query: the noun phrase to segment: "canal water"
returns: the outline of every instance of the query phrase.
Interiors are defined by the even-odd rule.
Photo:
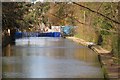
[[[18,39],[16,40],[14,45],[9,45],[3,49],[2,68],[3,71],[2,76],[4,78],[103,78],[103,73],[100,66],[96,53],[86,47],[85,47],[70,40],[61,38],[57,38],[41,37],[29,37],[31,38],[26,38]]]

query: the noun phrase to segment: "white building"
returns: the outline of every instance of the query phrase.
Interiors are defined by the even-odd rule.
[[[52,33],[53,32],[61,32],[61,26],[51,26]]]

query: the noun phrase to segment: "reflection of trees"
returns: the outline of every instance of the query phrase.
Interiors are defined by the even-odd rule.
[[[76,49],[75,53],[74,54],[74,58],[82,61],[89,62],[94,62],[92,63],[96,62],[97,64],[96,55],[92,55],[94,54],[94,52],[86,48],[82,48],[80,49]]]
[[[45,53],[46,55],[47,56],[55,58],[61,58],[65,57],[65,51],[62,49],[58,48],[55,48],[51,49],[47,49],[49,50]]]
[[[2,52],[3,56],[12,56],[11,47],[10,43],[9,45],[8,45],[4,48],[3,49],[3,54]]]

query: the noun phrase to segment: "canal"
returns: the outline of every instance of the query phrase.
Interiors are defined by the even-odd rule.
[[[39,37],[32,37],[28,38],[16,39],[15,44],[13,45],[9,45],[4,48],[2,52],[3,56],[2,61],[2,77],[5,78],[103,78],[103,73],[98,60],[97,55],[96,53],[86,47],[76,43],[70,40],[61,38],[40,37]]]

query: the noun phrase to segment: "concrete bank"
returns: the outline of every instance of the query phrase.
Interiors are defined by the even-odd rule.
[[[102,69],[104,73],[104,77],[108,80],[114,80],[112,79],[117,80],[120,78],[120,72],[119,74],[120,66],[119,64],[114,62],[116,60],[118,60],[118,58],[115,58],[110,51],[108,51],[104,49],[100,46],[93,44],[95,43],[85,41],[85,40],[79,38],[73,37],[66,37],[66,38],[78,43],[79,44],[81,44],[88,47],[94,51],[98,54],[98,58],[100,62],[101,66]]]

